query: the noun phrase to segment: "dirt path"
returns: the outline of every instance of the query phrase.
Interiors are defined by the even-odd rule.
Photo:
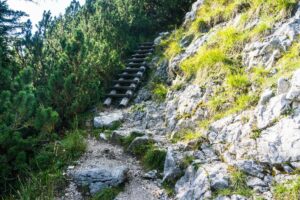
[[[77,166],[73,167],[69,167],[67,174],[75,170],[87,169],[87,168],[103,166],[111,167],[122,166],[127,166],[129,170],[128,175],[128,180],[125,186],[124,191],[119,194],[116,199],[119,200],[164,200],[168,199],[165,194],[163,190],[157,185],[159,185],[158,181],[153,180],[146,180],[142,177],[145,173],[137,160],[123,151],[122,147],[116,146],[103,141],[98,141],[90,137],[87,141],[88,146],[87,151],[80,159]],[[68,187],[65,189],[64,196],[56,199],[59,200],[81,200],[85,199],[77,189],[75,184],[72,182],[70,182]]]

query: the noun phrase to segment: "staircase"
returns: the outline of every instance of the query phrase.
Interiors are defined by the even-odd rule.
[[[148,66],[146,62],[147,57],[151,55],[154,51],[155,46],[154,46],[153,42],[147,42],[140,44],[139,48],[133,53],[132,58],[128,60],[128,65],[127,63],[126,68],[121,71],[116,80],[113,80],[113,86],[108,94],[106,94],[106,99],[104,102],[105,106],[117,105],[121,107],[126,107],[134,95],[134,93],[138,88],[142,81],[145,77]]]

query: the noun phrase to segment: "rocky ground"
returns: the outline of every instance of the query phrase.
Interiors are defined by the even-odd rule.
[[[159,57],[153,58],[152,67],[154,72],[153,76],[165,81],[170,85],[183,85],[178,89],[169,91],[165,101],[160,103],[153,101],[151,92],[145,87],[140,89],[132,106],[124,110],[108,110],[98,113],[94,121],[95,127],[110,127],[116,122],[121,122],[121,127],[109,134],[99,133],[99,137],[102,141],[92,139],[88,140],[89,151],[80,159],[77,166],[69,168],[67,173],[72,179],[63,199],[84,199],[76,188],[84,183],[89,186],[89,192],[94,192],[106,186],[114,186],[126,181],[124,192],[120,193],[117,199],[132,200],[169,199],[161,188],[161,183],[172,183],[174,190],[174,198],[179,200],[212,199],[226,200],[235,199],[248,199],[246,195],[226,194],[218,194],[217,191],[233,189],[234,173],[239,174],[243,177],[242,184],[252,192],[252,196],[269,200],[274,199],[273,188],[274,184],[297,179],[299,175],[300,161],[300,69],[294,71],[292,78],[280,77],[275,85],[262,92],[258,105],[251,109],[224,117],[208,125],[208,130],[202,131],[202,136],[192,140],[171,142],[174,137],[183,130],[193,129],[196,133],[200,121],[207,118],[208,111],[199,106],[199,102],[207,102],[218,86],[215,82],[208,82],[204,88],[192,82],[184,81],[180,75],[179,63],[196,53],[215,32],[218,28],[230,25],[235,26],[241,16],[237,15],[234,19],[212,27],[210,31],[195,38],[182,38],[182,45],[185,49],[171,60],[167,60],[158,64]],[[247,71],[258,64],[271,71],[271,76],[276,74],[276,70],[272,70],[277,61],[288,49],[300,33],[300,5],[298,5],[294,15],[276,23],[268,35],[257,41],[252,41],[243,48],[242,57]],[[139,162],[132,156],[124,152],[123,147],[111,144],[121,138],[125,138],[136,132],[144,134],[135,138],[127,149],[146,144],[154,141],[156,147],[167,152],[163,172],[161,176],[152,172],[146,175]],[[186,17],[184,25],[194,20],[197,10],[202,4],[204,0],[198,0]],[[253,19],[246,24],[246,29],[253,27],[258,19]],[[163,33],[154,41],[157,45],[168,33]],[[92,177],[99,177],[95,182]]]
[[[87,141],[88,146],[87,151],[78,162],[77,166],[69,166],[66,175],[71,178],[68,187],[66,188],[63,196],[56,199],[65,200],[80,200],[87,199],[86,195],[93,194],[98,191],[106,185],[114,186],[123,183],[125,184],[124,191],[119,194],[116,199],[119,200],[135,200],[148,199],[146,200],[166,199],[164,192],[159,186],[158,182],[147,179],[147,174],[142,168],[140,164],[136,159],[124,152],[122,147],[110,144],[106,141],[101,141],[94,138],[89,138]],[[89,188],[88,192],[83,195],[82,191],[79,189],[83,184],[87,184]]]

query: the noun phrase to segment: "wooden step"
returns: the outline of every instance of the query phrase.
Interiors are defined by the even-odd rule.
[[[145,58],[151,55],[152,55],[152,53],[148,53],[144,54],[136,53],[138,54],[135,54],[131,57],[136,58]]]
[[[139,78],[143,77],[143,74],[135,73],[137,74],[118,74],[119,77],[126,78],[134,78],[138,77]]]
[[[145,62],[141,63],[128,63],[127,66],[130,67],[143,67],[141,66],[147,67],[147,63]]]
[[[129,98],[133,95],[131,94],[106,94],[106,97],[115,98]]]
[[[143,67],[135,68],[126,68],[123,70],[121,71],[123,72],[127,72],[129,73],[132,72],[130,73],[135,72],[145,72],[146,68],[142,66]]]
[[[114,80],[113,83],[116,84],[129,84],[134,83],[138,83],[141,81],[135,80]]]
[[[146,60],[146,58],[132,58],[134,59],[129,59],[128,62],[138,63],[143,62],[147,61]]]
[[[154,45],[154,42],[144,42],[139,45]]]
[[[136,53],[140,54],[153,53],[154,51],[154,49],[151,49],[147,50],[139,50],[133,51]]]
[[[131,90],[136,90],[137,87],[135,86],[136,87],[128,86],[115,86],[110,89],[117,90],[126,90],[124,91]]]
[[[139,46],[138,49],[142,50],[153,49],[156,47],[152,45],[153,46]]]

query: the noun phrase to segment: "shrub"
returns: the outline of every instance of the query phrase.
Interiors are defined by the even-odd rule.
[[[153,96],[155,100],[160,102],[164,101],[167,95],[168,91],[167,87],[163,84],[156,84],[154,87],[153,92]]]
[[[166,156],[166,154],[167,154],[165,150],[162,150],[155,147],[151,147],[153,148],[149,148],[149,149],[144,156],[142,160],[143,164],[146,168],[151,170],[153,169],[157,169],[157,170],[162,172],[164,168],[164,164]]]

